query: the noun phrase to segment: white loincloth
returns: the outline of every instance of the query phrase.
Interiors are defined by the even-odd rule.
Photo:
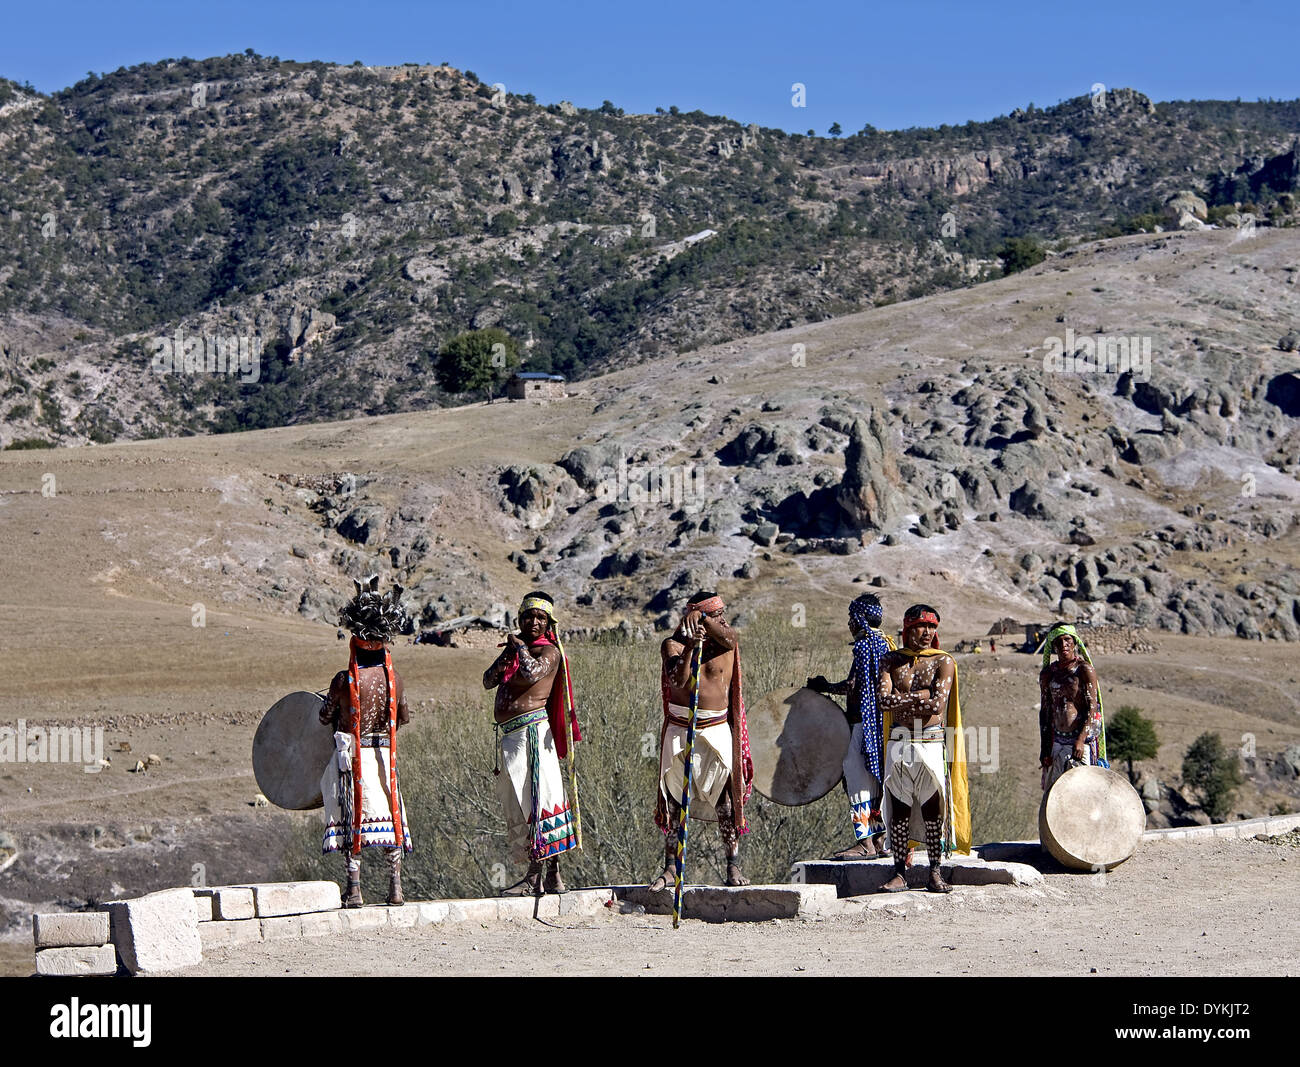
[[[851,738],[843,763],[844,784],[851,808],[851,819],[856,840],[865,840],[871,837],[870,814],[873,809],[879,806],[882,798],[880,782],[867,766],[863,750],[862,723],[855,723],[851,725]],[[881,831],[877,826],[876,833]]]
[[[1046,792],[1076,762],[1082,765],[1091,765],[1091,746],[1085,746],[1084,757],[1081,761],[1075,761],[1074,751],[1075,741],[1072,737],[1068,742],[1054,739],[1051,750],[1051,765],[1043,769],[1041,788]]]
[[[544,717],[534,726],[525,726],[500,735],[502,772],[497,779],[499,793],[505,813],[511,862],[528,862],[533,859],[534,829],[530,821],[533,802],[533,784],[529,766],[528,736],[531,730],[536,730],[538,748],[540,833],[543,841],[538,850],[544,852],[542,858],[551,858],[577,846],[570,807],[566,798],[562,773],[549,721]]]
[[[909,736],[905,739],[891,739],[886,746],[885,779],[885,825],[892,827],[891,800],[910,806],[909,837],[921,843],[926,840],[921,807],[937,793],[941,804],[940,815],[946,825],[950,804],[947,786],[945,762],[945,740],[943,727],[922,731],[932,737],[918,741]],[[890,849],[897,847],[891,839]]]
[[[716,805],[731,776],[733,761],[732,735],[729,723],[723,722],[696,731],[692,753],[692,772],[690,814],[692,818],[717,821]],[[668,721],[661,750],[660,779],[660,793],[681,805],[686,763],[685,758],[687,727]],[[697,709],[697,721],[728,715],[727,709],[715,710]],[[690,719],[690,708],[670,703],[670,713],[676,718]]]
[[[394,848],[396,843],[390,795],[390,750],[386,747],[373,747],[366,745],[364,736],[361,752],[362,789],[361,846]],[[345,819],[343,804],[339,795],[340,787],[352,790],[351,774],[345,776],[340,770],[341,763],[351,770],[352,734],[341,732],[335,734],[337,759],[331,759],[322,776],[321,785],[326,823],[322,852],[351,851],[351,828]],[[404,851],[412,851],[411,835],[398,784]],[[347,801],[349,807],[352,801],[350,792]]]

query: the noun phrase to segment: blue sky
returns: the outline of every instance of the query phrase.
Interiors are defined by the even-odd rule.
[[[825,132],[833,121],[849,133],[869,123],[884,130],[986,119],[1031,102],[1043,107],[1088,92],[1094,83],[1135,88],[1156,99],[1300,98],[1300,66],[1294,59],[1300,4],[1099,2],[897,4],[755,0],[741,4],[663,0],[647,3],[486,0],[454,2],[225,2],[7,2],[0,14],[0,74],[50,93],[87,75],[165,58],[212,56],[253,49],[287,59],[387,64],[445,61],[545,103],[566,99],[591,108],[608,99],[631,113],[674,105],[788,130]],[[806,86],[806,107],[792,107],[792,84]]]

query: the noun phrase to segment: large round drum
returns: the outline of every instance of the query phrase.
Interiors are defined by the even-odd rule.
[[[320,696],[307,692],[295,692],[279,700],[263,717],[253,740],[252,761],[258,788],[273,803],[286,809],[309,810],[324,806],[320,785],[325,767],[336,751],[331,727],[321,724],[318,717],[323,701]]]
[[[836,787],[843,778],[843,764],[850,740],[850,731],[843,709],[831,699],[805,687],[770,692],[746,710],[754,771],[754,787],[762,795],[779,804],[797,806],[815,802]]]
[[[1122,775],[1098,766],[1083,766],[1070,769],[1055,782],[1044,797],[1039,811],[1039,828],[1041,844],[1058,862],[1073,869],[1092,871],[1109,870],[1128,858],[1136,851],[1146,827],[1145,808],[1138,793]]]

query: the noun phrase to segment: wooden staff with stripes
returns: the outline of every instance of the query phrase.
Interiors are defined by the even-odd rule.
[[[690,800],[692,777],[692,762],[699,698],[699,679],[704,638],[702,634],[695,638],[692,654],[690,677],[690,713],[685,746],[685,766],[675,863],[675,885],[672,917],[674,930],[680,925]]]

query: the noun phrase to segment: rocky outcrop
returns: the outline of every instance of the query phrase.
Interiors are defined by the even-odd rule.
[[[849,442],[845,457],[845,472],[834,498],[842,513],[843,524],[851,531],[878,531],[883,529],[901,512],[902,498],[896,487],[898,479],[897,466],[887,451],[886,442],[887,432],[879,417],[873,413],[868,420],[855,419],[849,430]]]

